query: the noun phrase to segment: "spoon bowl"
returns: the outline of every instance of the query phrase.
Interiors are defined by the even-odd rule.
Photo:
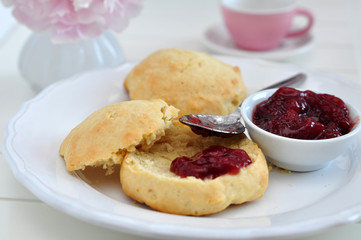
[[[224,116],[210,115],[202,115],[204,114],[196,115],[185,115],[180,118],[179,121],[191,127],[192,131],[199,135],[206,136],[215,136],[228,137],[234,135],[243,133],[245,131],[245,127],[242,122],[240,110],[239,106],[235,111],[229,115]]]

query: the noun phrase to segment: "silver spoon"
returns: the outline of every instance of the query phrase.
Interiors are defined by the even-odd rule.
[[[216,136],[227,137],[243,133],[245,130],[245,128],[241,121],[241,115],[240,108],[241,110],[241,105],[236,108],[236,110],[228,115],[224,116],[197,114],[185,115],[179,118],[180,122],[191,127],[192,131],[197,134],[204,136]],[[298,83],[306,79],[306,74],[300,73],[287,79],[262,89],[263,90],[288,86]]]

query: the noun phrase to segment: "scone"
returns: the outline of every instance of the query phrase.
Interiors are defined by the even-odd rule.
[[[215,213],[223,210],[232,204],[239,204],[260,198],[264,193],[268,184],[268,168],[264,155],[257,145],[251,141],[244,135],[227,138],[211,137],[205,138],[195,134],[187,127],[176,122],[166,131],[166,135],[156,142],[150,149],[143,151],[135,151],[126,155],[121,165],[120,174],[121,183],[123,191],[129,196],[139,202],[144,203],[154,209],[164,212],[185,215],[202,215]],[[192,156],[206,148],[215,145],[220,145],[228,148],[245,150],[252,161],[251,164],[245,167],[241,167],[239,172],[236,175],[226,174],[213,179],[202,179],[194,177],[181,177],[170,171],[171,164],[174,159],[181,156]]]
[[[139,149],[147,149],[156,141],[165,134],[165,129],[171,125],[171,121],[178,116],[178,109],[168,105],[162,100],[141,100],[121,102],[109,105],[93,113],[71,131],[62,143],[59,152],[65,161],[67,170],[71,171],[83,169],[87,166],[103,166],[105,169],[114,164],[120,164],[124,156],[128,152],[133,152]]]
[[[202,53],[178,49],[166,49],[155,52],[136,65],[125,79],[124,86],[129,93],[130,99],[150,99],[157,98],[165,100],[169,104],[180,109],[180,115],[189,114],[205,114],[226,115],[232,112],[247,96],[247,92],[238,67],[234,67],[224,63],[209,55]]]

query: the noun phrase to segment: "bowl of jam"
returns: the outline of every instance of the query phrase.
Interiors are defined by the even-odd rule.
[[[297,89],[286,87],[283,88],[266,90],[258,92],[246,98],[242,104],[241,111],[249,136],[258,144],[264,153],[268,161],[284,169],[301,172],[318,170],[324,167],[334,159],[338,157],[355,143],[355,137],[359,133],[361,128],[359,111],[339,98],[331,94],[319,93],[308,90],[302,91]]]

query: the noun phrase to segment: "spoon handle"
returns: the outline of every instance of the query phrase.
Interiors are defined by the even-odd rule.
[[[280,82],[278,82],[262,89],[263,90],[269,89],[282,87],[287,86],[293,85],[294,84],[305,80],[306,79],[306,75],[302,73],[300,73]]]

